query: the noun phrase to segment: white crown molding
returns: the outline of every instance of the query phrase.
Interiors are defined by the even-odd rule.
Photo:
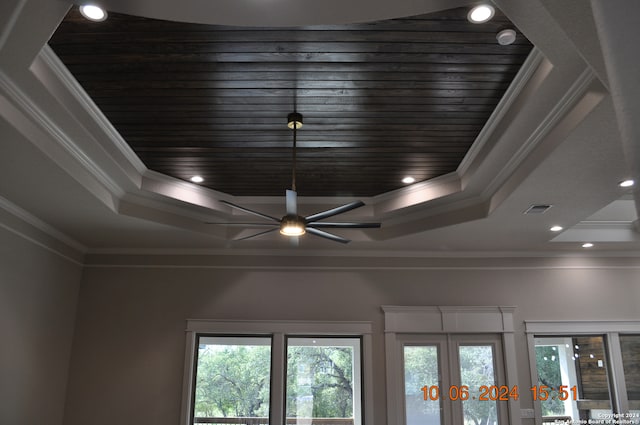
[[[584,96],[591,86],[597,79],[591,68],[587,67],[583,71],[560,99],[524,142],[518,150],[500,170],[486,187],[483,192],[483,197],[489,197],[494,195],[509,177],[513,175],[516,170],[531,153],[537,147],[542,143],[556,125],[569,113],[579,100]]]
[[[22,12],[29,0],[19,0],[19,1],[7,20],[4,29],[0,35],[0,52],[2,51],[8,40]]]
[[[124,189],[74,142],[41,108],[37,106],[27,94],[20,89],[18,84],[11,80],[5,73],[0,70],[0,90],[7,94],[9,98],[30,121],[38,125],[38,127],[51,137],[58,146],[84,169],[88,172],[103,186],[114,196],[118,198],[124,195]],[[59,158],[53,158],[49,152],[50,144],[50,140],[46,140],[39,143],[47,145],[45,149],[41,147],[41,150],[56,162],[59,162]],[[37,145],[37,141],[32,141]]]
[[[12,224],[4,220],[0,220],[0,226],[20,236],[25,239],[77,264],[82,264],[81,260],[83,256],[89,249],[79,242],[46,223],[30,213],[16,205],[4,197],[0,196],[0,209],[18,221]],[[26,224],[26,227],[17,225],[20,223]],[[59,242],[63,244],[62,247],[54,242]]]
[[[539,67],[545,58],[543,54],[534,46],[529,55],[512,81],[504,95],[485,124],[458,167],[457,171],[459,175],[465,176],[474,161],[482,160],[477,157],[484,146],[492,141],[492,137],[496,128],[516,101]]]
[[[48,66],[50,71],[56,76],[66,89],[83,108],[84,110],[99,127],[118,150],[135,169],[142,175],[148,170],[144,164],[93,101],[71,73],[49,46],[45,45],[39,55],[43,62]]]

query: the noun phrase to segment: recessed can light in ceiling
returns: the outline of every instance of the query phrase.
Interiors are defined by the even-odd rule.
[[[581,245],[583,246],[581,247],[586,248],[591,248],[595,245],[592,243],[585,243]]]
[[[488,21],[493,17],[495,13],[495,9],[491,6],[486,4],[482,4],[472,8],[469,12],[467,16],[468,20],[472,23],[484,23]]]
[[[106,20],[107,16],[107,12],[99,6],[88,4],[84,5],[81,5],[79,8],[80,13],[87,19],[93,21],[98,22]]]
[[[402,182],[405,184],[411,184],[415,182],[415,178],[410,176],[409,176],[402,178]]]
[[[563,227],[558,225],[557,225],[550,227],[550,231],[555,232],[559,232],[563,230]]]
[[[189,179],[194,183],[202,183],[204,180],[205,179],[201,176],[197,175],[194,176]]]
[[[621,187],[626,188],[634,186],[635,182],[634,180],[630,179],[620,182],[619,185]]]

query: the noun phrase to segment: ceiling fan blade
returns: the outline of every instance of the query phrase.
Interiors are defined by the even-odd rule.
[[[309,233],[334,241],[346,244],[350,242],[351,241],[347,239],[321,230],[309,227],[307,227],[306,230]]]
[[[310,222],[312,223],[307,223],[307,227],[320,228],[380,228],[382,223],[366,223],[344,222]]]
[[[365,205],[363,201],[356,201],[328,210],[314,214],[305,218],[306,222],[313,222],[339,214],[361,207]]]
[[[278,223],[268,223],[262,222],[264,223],[248,222],[206,222],[203,224],[218,225],[232,226],[253,227],[271,227],[278,226]]]
[[[276,222],[280,222],[280,219],[261,213],[241,206],[232,203],[224,200],[219,201],[233,208],[235,208],[245,212],[251,214]]]
[[[297,215],[297,193],[296,191],[287,189],[286,192],[286,209],[287,215]]]
[[[235,239],[233,240],[236,241],[240,241],[248,239],[257,237],[274,231],[278,229],[276,226],[275,228],[264,231],[258,233],[243,237]]]

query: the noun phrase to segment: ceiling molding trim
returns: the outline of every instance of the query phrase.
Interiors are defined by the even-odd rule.
[[[64,88],[69,92],[91,118],[100,128],[115,147],[138,172],[142,176],[148,169],[106,117],[51,48],[48,44],[43,47],[39,57],[52,73],[62,83]]]
[[[149,18],[197,23],[248,26],[266,26],[285,27],[315,25],[331,25],[358,22],[367,22],[415,15],[463,6],[469,4],[469,0],[397,0],[393,2],[386,0],[352,0],[347,2],[340,0],[326,0],[322,2],[311,0],[280,0],[276,3],[251,0],[219,0],[215,2],[198,0],[189,0],[181,2],[157,1],[133,2],[129,0],[102,0],[101,4],[108,10],[131,15],[144,16]],[[279,8],[280,13],[273,13],[274,4]]]
[[[510,157],[508,162],[503,166],[488,185],[487,184],[482,193],[482,198],[489,198],[495,194],[532,152],[536,147],[540,145],[553,128],[570,112],[575,105],[586,93],[593,83],[597,78],[593,71],[590,67],[586,67],[583,71],[576,79],[559,101],[522,144],[515,154]]]
[[[518,97],[534,75],[545,58],[541,51],[534,46],[524,63],[487,121],[458,167],[457,171],[459,175],[464,176],[470,168],[472,163],[479,160],[478,156],[485,144],[491,141],[495,129],[516,101]]]
[[[604,270],[608,269],[621,270],[640,270],[640,264],[637,255],[628,255],[619,251],[610,255],[591,256],[568,252],[551,257],[549,252],[465,252],[451,253],[439,252],[421,253],[409,252],[407,256],[398,255],[398,252],[343,251],[338,257],[335,251],[317,251],[302,253],[290,250],[264,252],[259,250],[243,250],[242,255],[226,250],[195,250],[189,253],[163,253],[156,250],[141,250],[117,252],[102,252],[92,251],[87,254],[85,262],[86,267],[107,268],[163,268],[188,269],[291,270],[381,270],[417,271],[426,270]],[[292,263],[292,256],[299,260]]]
[[[460,176],[457,172],[453,172],[389,192],[384,193],[373,197],[373,204],[375,211],[377,217],[386,214],[425,203],[442,197],[460,192],[462,188]]]
[[[218,201],[221,199],[226,200],[232,200],[232,196],[192,183],[180,180],[176,178],[151,170],[147,170],[142,177],[141,191],[155,194],[199,207],[203,207],[218,213],[228,213],[231,209]]]
[[[3,50],[9,38],[17,23],[22,12],[29,0],[19,0],[17,5],[14,8],[12,13],[11,13],[4,26],[4,30],[0,35],[0,52]]]
[[[72,262],[81,265],[83,264],[83,256],[88,251],[87,247],[38,218],[0,195],[0,210],[7,213],[8,217],[0,217],[0,226],[11,232]],[[14,217],[14,223],[8,223],[10,217]]]
[[[20,86],[11,80],[5,73],[0,70],[0,87],[16,105],[23,114],[27,118],[50,136],[59,147],[84,169],[87,171],[116,198],[120,198],[125,194],[125,190],[114,180],[95,162],[55,123],[30,99],[28,95],[19,88]],[[45,148],[38,146],[44,153],[57,163],[60,163],[50,155],[50,145]],[[38,145],[37,141],[31,140],[34,144]],[[52,142],[48,140],[40,143]]]

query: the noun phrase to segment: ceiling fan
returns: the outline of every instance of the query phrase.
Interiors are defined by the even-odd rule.
[[[321,220],[356,209],[365,205],[362,201],[358,200],[341,206],[310,215],[305,217],[298,215],[297,208],[296,176],[297,144],[297,129],[303,126],[303,115],[295,112],[288,115],[288,127],[293,130],[292,169],[292,188],[286,190],[286,214],[282,218],[278,218],[222,200],[221,202],[231,207],[267,220],[267,222],[257,223],[210,223],[214,224],[238,224],[264,226],[272,227],[270,229],[248,236],[242,237],[234,240],[244,240],[260,236],[279,230],[281,234],[290,237],[295,244],[298,237],[308,233],[340,243],[347,243],[351,240],[319,229],[328,228],[380,228],[382,223],[340,222],[325,222]]]

